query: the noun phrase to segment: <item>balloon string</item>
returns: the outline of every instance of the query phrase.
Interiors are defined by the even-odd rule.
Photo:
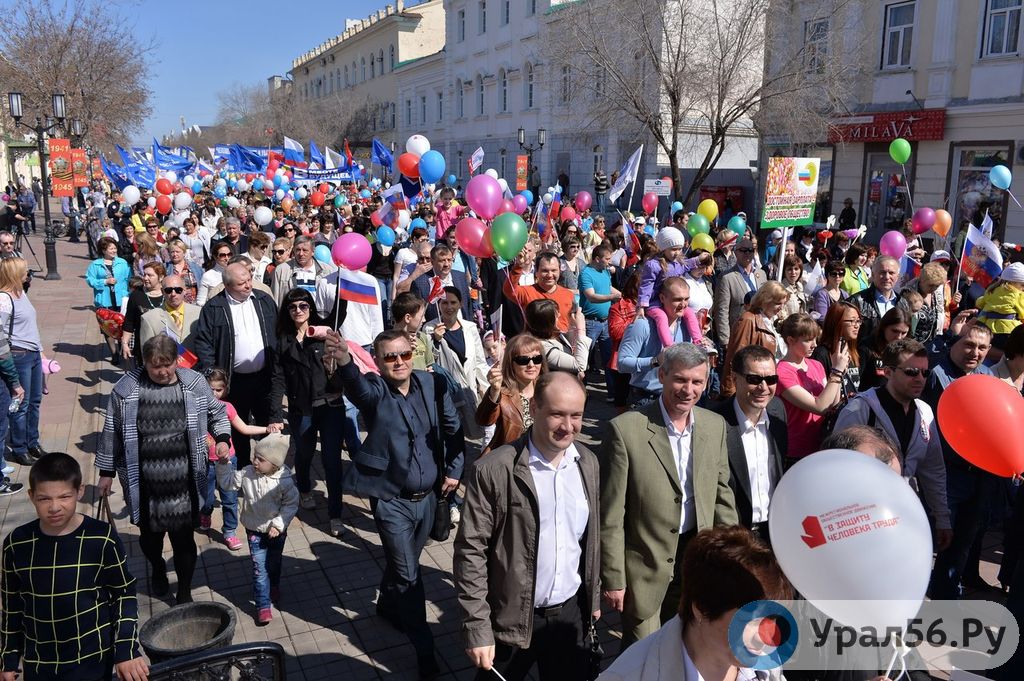
[[[911,213],[915,212],[914,211],[911,188],[909,177],[905,167],[905,164],[901,163],[901,166],[903,170],[903,178],[906,185],[907,189],[908,202],[910,206]]]
[[[895,666],[896,661],[899,660],[900,664],[900,674],[892,681],[899,681],[907,672],[905,657],[906,651],[901,650],[900,645],[894,637],[893,642],[894,653],[883,676],[888,679]],[[902,632],[899,638],[902,641]]]
[[[1015,197],[1013,193],[1008,190],[1006,190],[1009,195],[1020,209],[1022,206],[1019,200]]]

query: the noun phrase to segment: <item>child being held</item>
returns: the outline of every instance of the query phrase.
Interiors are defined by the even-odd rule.
[[[14,529],[3,542],[2,557],[2,679],[14,679],[20,663],[24,680],[55,679],[110,680],[115,668],[120,679],[146,680],[149,666],[140,654],[135,579],[127,570],[126,553],[115,529],[108,523],[77,513],[77,505],[84,492],[81,467],[69,454],[55,452],[44,455],[33,465],[29,474],[29,496],[39,518]]]
[[[900,295],[906,303],[911,316],[911,326],[910,333],[911,338],[915,332],[918,321],[918,313],[922,308],[924,304],[924,299],[918,290],[911,289],[904,289]]]
[[[667,347],[675,342],[669,327],[669,321],[665,312],[661,309],[658,297],[662,282],[669,277],[680,277],[698,266],[707,266],[712,260],[711,254],[706,252],[695,258],[681,259],[686,240],[681,231],[674,227],[665,227],[658,232],[655,238],[656,245],[660,253],[659,257],[651,258],[644,263],[640,278],[637,317],[642,319],[646,314],[654,321],[662,344]],[[700,343],[704,340],[701,327],[693,309],[687,307],[682,320],[693,343]]]
[[[1005,345],[1010,333],[1024,321],[1024,263],[1011,263],[1005,267],[1000,276],[975,303],[979,310],[978,319],[993,331],[993,346],[1002,349]]]
[[[252,455],[253,463],[240,471],[232,470],[229,454],[219,458],[216,467],[218,485],[226,491],[236,492],[240,487],[244,492],[239,501],[239,518],[247,534],[254,575],[254,598],[257,610],[256,623],[261,626],[268,624],[272,619],[271,603],[278,604],[283,549],[285,544],[287,527],[298,511],[299,493],[290,471],[284,464],[289,446],[289,437],[276,433],[271,433],[254,444]]]

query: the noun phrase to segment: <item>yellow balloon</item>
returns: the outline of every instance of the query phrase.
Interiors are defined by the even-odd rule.
[[[697,212],[706,218],[709,222],[713,222],[717,218],[719,211],[717,204],[713,199],[705,199],[699,203]]]
[[[707,234],[697,234],[692,240],[690,245],[693,250],[704,250],[713,253],[715,250],[714,240]]]

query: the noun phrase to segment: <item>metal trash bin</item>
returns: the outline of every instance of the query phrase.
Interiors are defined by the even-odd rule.
[[[152,664],[182,656],[231,645],[236,624],[236,617],[233,609],[225,604],[210,601],[188,603],[175,606],[154,616],[141,627],[139,634],[141,644]]]

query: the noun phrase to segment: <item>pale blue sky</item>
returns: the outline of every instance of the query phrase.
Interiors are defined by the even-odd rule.
[[[362,18],[387,4],[387,0],[332,0],[314,5],[251,0],[230,1],[210,0],[182,0],[172,3],[153,0],[129,1],[119,9],[135,21],[135,33],[140,39],[154,36],[158,44],[153,59],[149,81],[152,92],[151,113],[134,141],[145,144],[180,127],[179,118],[184,115],[187,125],[214,123],[217,111],[217,93],[237,84],[265,83],[268,76],[285,74],[295,57],[343,31],[346,18]]]

